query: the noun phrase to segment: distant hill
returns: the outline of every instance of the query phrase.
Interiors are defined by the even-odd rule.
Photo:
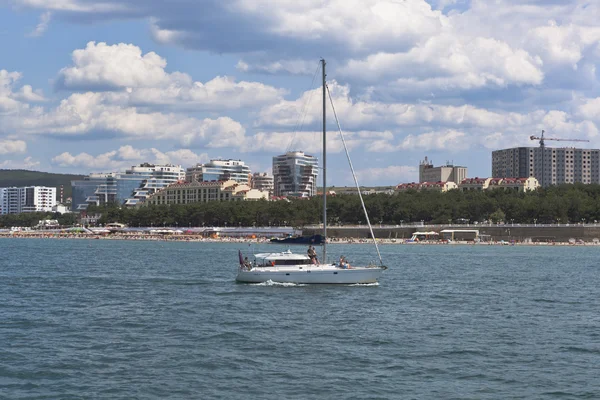
[[[71,180],[83,179],[84,175],[64,174],[59,174],[26,170],[8,170],[0,169],[0,187],[42,186],[55,187],[57,188],[57,200],[60,194],[60,186],[63,185],[65,199],[71,196]]]

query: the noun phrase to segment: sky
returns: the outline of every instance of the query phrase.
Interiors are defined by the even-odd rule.
[[[143,162],[176,164],[186,167],[213,159],[241,159],[255,172],[272,172],[272,157],[295,149],[321,158],[321,106],[319,59],[326,59],[328,86],[361,186],[391,185],[418,180],[418,164],[427,156],[435,166],[451,163],[468,167],[468,177],[491,176],[491,151],[498,149],[539,144],[529,138],[545,129],[546,137],[589,140],[585,142],[548,142],[549,146],[600,148],[600,73],[596,67],[600,58],[600,2],[593,0],[177,0],[0,0],[0,168],[35,170],[62,173],[118,172]],[[328,118],[327,158],[328,184],[338,186],[354,184],[334,119]]]

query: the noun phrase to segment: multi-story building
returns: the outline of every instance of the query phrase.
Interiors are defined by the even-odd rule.
[[[273,176],[266,173],[253,173],[251,181],[251,187],[258,190],[263,191],[267,191],[271,196],[274,191],[274,180]]]
[[[309,197],[317,194],[318,159],[301,151],[292,151],[280,156],[273,157],[273,166],[274,192],[275,196],[305,197]]]
[[[514,148],[492,151],[492,176],[500,178],[523,178],[534,177],[539,181],[542,187],[567,183],[600,183],[600,150],[594,149],[531,147]]]
[[[73,195],[72,208],[76,211],[86,210],[89,204],[97,204],[115,203],[129,206],[134,206],[143,201],[156,191],[174,183],[185,180],[185,171],[181,166],[169,165],[157,165],[145,163],[138,166],[134,166],[122,173],[91,174],[82,180],[72,181]]]
[[[251,173],[250,169],[242,160],[226,160],[214,159],[205,164],[198,164],[187,169],[186,174],[186,180],[189,182],[195,181],[204,182],[233,180],[239,183],[244,183],[249,184]]]
[[[423,190],[429,190],[442,192],[446,192],[450,190],[457,189],[458,185],[454,182],[428,182],[416,183],[412,183],[400,184],[396,186],[395,191],[398,192],[404,192],[410,190],[414,190],[418,191]]]
[[[233,180],[219,182],[215,181],[207,182],[201,182],[197,181],[176,183],[160,190],[149,196],[145,202],[138,205],[184,204],[215,201],[234,201],[268,199],[269,195],[268,191],[262,191],[255,189],[251,189],[249,185],[244,184],[240,184]]]
[[[448,162],[445,166],[434,167],[432,163],[431,163],[426,156],[425,159],[419,163],[419,183],[430,182],[453,182],[457,184],[463,181],[467,176],[467,167],[455,166]]]
[[[12,187],[0,189],[0,214],[16,214],[30,212],[51,212],[53,207],[57,204],[55,187],[33,186],[29,187]]]
[[[2,215],[7,214],[6,210],[8,210],[8,199],[6,193],[7,193],[6,188],[0,188],[0,215]]]
[[[72,197],[71,206],[73,211],[79,211],[86,210],[89,204],[94,204],[98,205],[101,204],[114,203],[118,202],[116,194],[116,185],[117,173],[93,173],[80,180],[71,181],[72,191]]]
[[[463,191],[478,190],[478,191],[499,189],[525,192],[528,191],[536,190],[540,185],[537,179],[533,177],[525,178],[482,178],[477,177],[473,178],[468,178],[462,181],[457,187]]]

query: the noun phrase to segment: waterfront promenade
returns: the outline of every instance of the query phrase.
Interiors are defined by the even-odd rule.
[[[454,225],[394,226],[378,226],[373,228],[378,243],[385,245],[452,245],[456,244],[487,245],[600,245],[600,227],[577,225],[566,226],[556,225],[515,225],[508,226]],[[28,230],[18,231],[0,230],[0,238],[26,239],[30,238],[49,239],[125,240],[140,241],[229,242],[252,243],[266,243],[275,235],[251,233],[247,228],[241,235],[237,228],[213,228],[195,231],[191,230],[183,231],[172,228],[167,228],[156,231],[152,231],[146,228],[131,228],[127,231],[109,233],[101,230]],[[328,243],[372,243],[368,228],[364,226],[336,226],[328,229]],[[439,232],[449,229],[457,231],[466,230],[470,231],[477,230],[480,236],[475,240],[423,240],[415,243],[410,240],[414,232]],[[309,227],[300,231],[306,235],[319,233],[319,227]],[[290,227],[290,231],[301,232]]]

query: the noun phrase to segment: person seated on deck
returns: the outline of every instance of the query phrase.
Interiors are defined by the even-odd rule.
[[[339,265],[341,268],[346,269],[350,268],[350,266],[346,258],[342,255],[341,257],[340,255]]]
[[[249,271],[252,267],[251,263],[248,259],[248,257],[245,257],[244,260],[244,265]]]
[[[307,252],[312,264],[317,264],[318,262],[316,251],[313,246],[310,246],[310,244]]]

